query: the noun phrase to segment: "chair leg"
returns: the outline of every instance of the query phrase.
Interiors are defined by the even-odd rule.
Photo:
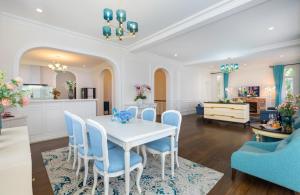
[[[70,144],[69,147],[69,149],[67,161],[69,162],[71,157],[72,148]]]
[[[74,147],[74,156],[73,169],[75,169],[77,157],[77,147]]]
[[[234,180],[236,176],[237,172],[237,170],[232,168],[232,170],[231,179]]]
[[[140,154],[140,147],[138,145],[136,148],[137,154]]]
[[[92,195],[96,194],[95,193],[96,188],[97,184],[97,182],[98,174],[96,170],[95,166],[94,164],[93,171],[94,177],[94,181],[92,191]]]
[[[78,165],[76,173],[76,177],[78,177],[80,168],[81,166],[81,159],[78,155]]]
[[[107,173],[105,173],[104,176],[104,195],[108,195],[109,189],[109,177]]]
[[[143,167],[147,166],[146,165],[147,159],[146,147],[143,145],[141,148],[142,153],[143,157]]]
[[[165,176],[164,172],[165,166],[165,155],[163,152],[161,155],[161,161],[162,175],[162,180],[164,180],[164,176]]]
[[[177,149],[175,153],[176,161],[177,168],[179,168],[179,162],[178,155],[178,151]]]
[[[141,193],[140,180],[142,175],[143,169],[143,165],[142,164],[138,167],[138,171],[136,181],[137,188],[139,193]]]
[[[85,158],[84,159],[84,179],[83,186],[85,186],[87,182],[88,170],[88,162],[89,160]]]

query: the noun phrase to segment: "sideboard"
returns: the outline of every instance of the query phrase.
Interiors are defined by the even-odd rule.
[[[32,161],[31,157],[29,137],[28,130],[27,126],[19,126],[21,127],[6,128],[2,129],[2,133],[0,137],[0,154],[1,158],[0,163],[0,195],[32,195]]]
[[[241,123],[245,124],[249,122],[249,104],[226,103],[211,102],[205,102],[204,105],[204,117],[205,119],[209,119],[225,121],[240,123]]]

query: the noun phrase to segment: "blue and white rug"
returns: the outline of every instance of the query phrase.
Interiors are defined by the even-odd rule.
[[[161,179],[161,171],[160,158],[154,159],[152,155],[148,155],[147,164],[143,172],[141,180],[142,195],[152,195],[156,194],[165,195],[203,195],[208,193],[222,177],[224,174],[214,170],[180,157],[179,160],[180,168],[175,168],[175,177],[171,180],[170,159],[166,158],[165,179],[163,182]],[[92,164],[90,164],[88,183],[85,187],[82,187],[83,179],[83,168],[81,171],[78,178],[76,180],[76,171],[72,169],[72,158],[69,163],[67,160],[68,148],[61,148],[59,149],[53,150],[42,153],[43,159],[53,191],[55,195],[62,194],[67,195],[72,194],[76,194],[80,195],[85,194],[91,194],[92,184],[93,186]],[[124,177],[122,176],[115,178],[110,178],[109,194],[117,195],[121,195],[125,193],[124,186]],[[131,173],[131,195],[136,195],[138,192],[135,183],[136,170]],[[103,194],[103,180],[99,175],[96,194]]]

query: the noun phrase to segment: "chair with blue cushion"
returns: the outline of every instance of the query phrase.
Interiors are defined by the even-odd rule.
[[[132,116],[132,117],[136,119],[138,115],[138,107],[136,106],[129,106],[129,108],[128,106],[126,110],[130,112]]]
[[[71,156],[72,148],[73,150],[74,155],[73,164],[73,169],[75,168],[77,156],[77,148],[75,144],[74,143],[73,124],[72,126],[72,114],[70,112],[66,111],[64,111],[64,116],[67,132],[69,140],[68,141],[69,152],[68,155],[68,161],[70,160]]]
[[[142,120],[145,120],[155,122],[156,120],[156,109],[154,108],[146,108],[142,110],[141,115]]]
[[[300,130],[298,129],[293,132],[290,136],[283,140],[276,142],[261,142],[249,141],[244,144],[240,149],[232,154],[231,159],[232,177],[234,178],[237,170],[257,177],[288,188],[298,193],[300,192],[300,135]]]
[[[147,155],[146,156],[146,151],[147,151],[153,154],[160,154],[161,158],[162,170],[162,179],[164,180],[165,157],[167,154],[171,154],[171,142],[169,137],[166,137],[146,144],[142,146],[142,150],[144,159],[144,166],[146,165]],[[179,167],[178,154],[178,146],[179,136],[182,118],[180,112],[174,110],[170,110],[164,112],[161,117],[161,122],[164,124],[173,125],[171,126],[176,126],[175,147],[175,155],[176,163],[177,167]]]
[[[98,123],[94,121],[89,119],[87,122],[87,128],[89,132],[90,136],[90,140],[91,148],[93,152],[95,161],[93,167],[94,178],[94,182],[92,192],[92,194],[95,194],[97,183],[98,173],[104,177],[104,194],[108,195],[109,187],[109,177],[116,177],[125,174],[124,154],[124,150],[120,147],[116,147],[111,149],[108,149],[106,132],[103,126]],[[136,178],[136,182],[137,188],[139,193],[141,193],[140,183],[140,179],[142,174],[143,168],[142,161],[142,157],[137,154],[133,152],[130,152],[130,171],[138,169],[137,177]]]
[[[90,146],[87,133],[86,128],[85,122],[78,116],[73,114],[72,116],[74,135],[74,140],[77,147],[78,165],[77,171],[76,172],[76,176],[78,176],[80,168],[81,168],[81,159],[83,159],[84,163],[84,177],[83,186],[85,186],[87,181],[88,171],[88,164],[89,160],[93,160],[93,154],[90,148]]]

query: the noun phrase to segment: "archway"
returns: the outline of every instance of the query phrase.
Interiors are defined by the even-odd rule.
[[[72,81],[76,83],[76,76],[72,73],[68,71],[64,72],[58,72],[56,75],[56,89],[61,93],[59,97],[57,98],[62,99],[68,99],[68,91],[66,83],[68,81]],[[76,91],[74,91],[74,97],[76,100]]]
[[[154,101],[157,105],[157,114],[160,115],[167,109],[168,90],[168,73],[165,69],[161,68],[158,69],[154,71]]]
[[[100,80],[101,90],[100,92],[101,94],[99,103],[102,104],[102,111],[100,111],[100,113],[106,115],[111,113],[113,105],[113,93],[112,95],[113,89],[113,78],[112,73],[110,69],[104,69],[101,74],[100,76]],[[100,107],[101,109],[101,106]]]
[[[76,49],[65,46],[66,45],[54,44],[36,43],[34,44],[30,44],[25,47],[22,48],[18,51],[14,62],[12,75],[15,76],[19,76],[20,72],[20,67],[22,59],[24,55],[33,50],[42,49],[48,49],[59,50],[67,52],[75,53],[76,54],[99,58],[105,61],[105,65],[110,68],[113,79],[118,80],[120,80],[120,69],[117,62],[118,61],[110,57],[112,56],[107,56],[105,52],[104,51],[103,55],[99,55],[99,51],[95,52],[96,51],[87,50],[80,48],[76,48]],[[121,107],[122,103],[122,101],[121,84],[117,82],[113,82],[112,101],[114,106],[117,107]],[[99,76],[101,73],[101,69],[103,69],[103,66],[98,69],[93,71],[94,75],[97,75],[93,83],[99,83],[98,79],[100,78]],[[56,76],[55,78],[55,74],[52,78],[49,78],[49,82],[55,81],[52,83],[48,83],[50,84],[48,85],[55,86],[56,82],[55,83]],[[80,89],[78,89],[82,86],[77,86],[77,98],[81,98],[80,95]],[[81,82],[83,80],[77,78],[77,73],[72,72],[75,74],[77,82]],[[96,98],[99,99],[98,92],[99,91],[97,88],[96,92],[97,96]],[[99,107],[97,104],[97,112],[98,114]]]

